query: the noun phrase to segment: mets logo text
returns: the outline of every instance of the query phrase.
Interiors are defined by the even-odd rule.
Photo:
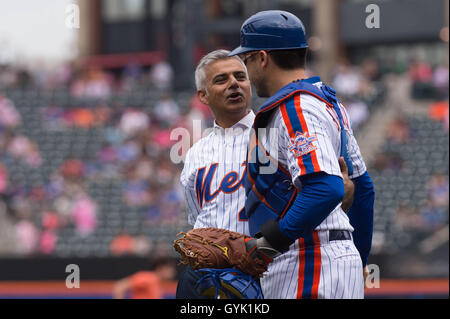
[[[312,144],[313,141],[317,141],[317,137],[313,135],[309,136],[308,132],[300,133],[301,132],[296,132],[295,137],[291,139],[292,144],[290,145],[289,150],[293,152],[295,157],[297,158],[309,153],[318,148]]]

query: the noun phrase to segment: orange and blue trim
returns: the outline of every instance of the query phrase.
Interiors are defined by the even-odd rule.
[[[313,231],[312,233],[304,238],[299,238],[299,271],[298,276],[297,299],[318,299],[318,290],[320,281],[321,265],[321,256],[319,235],[317,231]]]
[[[289,135],[291,139],[295,139],[296,132],[305,133],[309,133],[307,124],[301,107],[300,100],[301,95],[297,94],[292,98],[287,100],[280,106],[280,110],[285,124],[287,128]],[[297,162],[301,170],[300,175],[304,175],[321,171],[317,158],[316,151],[314,150],[306,154],[297,158]]]

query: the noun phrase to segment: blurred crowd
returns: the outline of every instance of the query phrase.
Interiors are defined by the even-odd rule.
[[[413,207],[407,202],[400,204],[397,208],[394,221],[397,229],[401,231],[422,234],[431,234],[448,224],[449,200],[449,184],[448,177],[442,173],[435,173],[429,178],[428,182],[424,185],[427,195],[425,204],[421,205],[417,208]]]
[[[0,89],[6,89],[10,88],[21,89],[30,89],[39,88],[45,90],[52,90],[60,88],[69,89],[72,98],[102,99],[106,99],[118,92],[126,92],[136,87],[141,86],[153,87],[163,91],[169,91],[172,89],[173,75],[173,69],[167,62],[161,61],[150,68],[141,66],[132,62],[127,65],[118,73],[105,70],[95,66],[80,65],[75,62],[69,62],[53,67],[35,66],[30,68],[13,65],[0,65]]]
[[[380,106],[384,98],[386,89],[382,77],[381,70],[376,59],[372,58],[368,58],[358,65],[352,65],[349,61],[344,61],[337,65],[331,85],[336,91],[342,103],[346,108],[349,114],[351,121],[352,129],[356,135],[359,130],[368,119],[371,113],[378,106]]]
[[[13,158],[14,160],[23,162],[32,167],[37,168],[41,165],[42,160],[37,143],[25,135],[18,133],[16,129],[23,124],[20,114],[15,107],[14,103],[0,92],[0,154],[5,154]]]
[[[369,56],[357,65],[353,65],[347,61],[344,61],[337,66],[332,82],[332,86],[336,89],[341,101],[349,113],[352,123],[352,128],[357,134],[360,127],[367,121],[374,109],[383,102],[387,90],[384,77],[390,74],[403,75],[407,78],[410,88],[410,96],[404,98],[410,98],[414,100],[424,100],[433,101],[438,103],[436,111],[441,120],[447,118],[448,124],[448,113],[445,115],[445,107],[448,111],[449,87],[449,67],[447,62],[438,64],[434,66],[425,61],[411,60],[405,67],[404,63],[387,63],[381,62]],[[403,130],[400,126],[391,129],[391,134],[395,134],[396,129]]]
[[[54,102],[38,108],[42,130],[55,134],[62,131],[98,129],[102,132],[100,147],[97,152],[86,158],[67,157],[60,167],[56,167],[43,185],[22,185],[10,181],[7,163],[21,161],[31,169],[39,170],[43,161],[38,144],[34,139],[19,132],[22,125],[26,125],[13,101],[4,95],[0,94],[0,192],[3,211],[0,216],[11,229],[2,233],[5,242],[9,241],[12,248],[9,253],[22,255],[37,254],[52,254],[57,244],[60,229],[72,227],[80,238],[89,236],[99,228],[99,215],[103,214],[100,203],[96,202],[87,190],[90,181],[100,182],[113,179],[121,182],[121,199],[125,206],[139,208],[145,212],[142,220],[143,224],[179,226],[185,223],[184,202],[179,185],[180,166],[170,159],[170,148],[176,141],[170,139],[171,128],[180,127],[192,130],[192,119],[199,119],[211,125],[212,113],[193,95],[188,105],[180,105],[172,95],[171,84],[173,71],[167,63],[160,63],[146,71],[133,64],[125,68],[120,76],[95,68],[78,73],[66,65],[52,73],[29,72],[5,66],[0,73],[0,88],[30,90],[37,88],[43,90],[68,89],[72,100],[82,105],[84,101],[96,101],[93,106],[64,106]],[[133,254],[141,255],[149,250],[152,243],[142,234],[129,234],[124,230],[120,230],[111,242],[110,251],[112,255]],[[153,101],[151,106],[117,104],[112,97],[140,87],[148,87],[156,92],[157,100]]]
[[[425,99],[448,100],[449,94],[448,90],[449,84],[449,73],[448,64],[439,64],[433,68],[428,62],[415,60],[410,63],[408,71],[408,75],[412,84],[411,94],[414,99]]]
[[[83,165],[80,161],[67,159],[61,167],[57,167],[44,185],[27,185],[13,182],[9,177],[8,168],[8,163],[21,162],[31,169],[40,170],[43,160],[37,143],[30,137],[21,134],[18,130],[23,123],[20,114],[15,107],[13,102],[0,94],[0,113],[12,115],[0,118],[0,192],[2,208],[0,216],[2,220],[3,226],[11,225],[11,229],[3,231],[1,248],[11,247],[10,253],[22,255],[27,255],[39,252],[43,254],[51,254],[56,247],[58,230],[69,225],[74,225],[78,235],[82,237],[87,236],[93,232],[97,225],[98,207],[88,194],[82,177]]]
[[[436,96],[431,100],[426,100],[422,114],[397,114],[387,127],[383,146],[376,154],[371,165],[371,171],[374,176],[381,177],[383,182],[376,185],[379,190],[376,203],[380,215],[393,208],[386,227],[391,230],[382,234],[386,240],[384,243],[387,250],[395,251],[400,248],[403,253],[409,253],[416,258],[424,257],[424,251],[419,249],[419,243],[427,238],[431,238],[437,233],[442,233],[449,226],[449,187],[448,154],[449,112],[448,96],[441,100],[441,96]],[[434,250],[448,246],[448,230],[447,239],[441,238]],[[432,260],[437,264],[447,257],[443,255]],[[417,271],[424,273],[429,272],[425,266]]]
[[[170,149],[177,141],[170,139],[171,129],[182,126],[192,132],[193,119],[202,120],[204,128],[211,127],[213,118],[209,108],[200,102],[191,89],[191,99],[183,104],[177,99],[172,85],[174,73],[169,63],[161,62],[149,69],[133,64],[128,65],[119,73],[93,68],[81,68],[70,62],[53,70],[32,70],[6,65],[0,66],[0,245],[0,254],[16,254],[20,255],[41,254],[52,255],[58,243],[61,229],[72,227],[80,238],[88,237],[101,227],[100,216],[108,213],[89,191],[88,183],[112,180],[121,182],[121,200],[125,206],[141,209],[144,213],[142,223],[150,225],[170,225],[176,228],[185,222],[184,201],[179,184],[182,163],[174,163],[170,157]],[[16,183],[9,175],[8,163],[19,162],[33,170],[40,170],[45,159],[34,136],[26,136],[20,128],[27,125],[14,102],[5,92],[12,90],[66,90],[73,102],[66,106],[54,101],[45,106],[39,105],[39,116],[43,130],[56,134],[63,131],[97,129],[101,131],[99,151],[85,158],[69,157],[51,172],[43,185],[24,185]],[[375,59],[369,58],[357,66],[344,62],[337,67],[331,85],[335,87],[350,115],[353,129],[356,133],[364,126],[374,109],[382,103],[385,93],[384,72]],[[412,84],[412,98],[427,98],[429,93],[436,102],[430,110],[430,118],[438,117],[448,129],[448,91],[448,66],[427,67],[420,63],[412,62],[407,72]],[[427,186],[429,196],[427,204],[421,209],[413,212],[407,207],[399,207],[396,217],[402,227],[436,227],[448,221],[448,174],[436,174],[431,177]],[[110,253],[116,256],[126,254],[142,255],[154,247],[145,234],[131,234],[122,228],[110,242]],[[400,118],[393,122],[387,133],[387,139],[406,144],[411,133],[405,120]],[[381,153],[372,165],[379,171],[401,168],[404,160],[397,154]],[[128,104],[119,102],[116,98],[131,92],[141,92],[147,90],[155,92],[155,100]],[[84,101],[96,101],[87,106]]]

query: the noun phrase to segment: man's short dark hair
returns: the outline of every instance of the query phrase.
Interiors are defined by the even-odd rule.
[[[306,68],[306,62],[307,48],[300,48],[302,49],[284,50],[278,50],[270,51],[269,54],[274,61],[276,65],[282,69],[288,70],[291,69]]]

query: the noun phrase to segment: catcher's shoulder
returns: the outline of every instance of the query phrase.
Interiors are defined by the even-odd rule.
[[[300,116],[301,113],[303,116],[307,115],[306,120],[308,120],[312,117],[318,120],[327,121],[328,117],[329,108],[326,103],[314,95],[303,92],[300,92],[295,94],[287,100],[278,108],[275,116],[277,120],[281,121],[287,125],[291,122],[291,119]]]

